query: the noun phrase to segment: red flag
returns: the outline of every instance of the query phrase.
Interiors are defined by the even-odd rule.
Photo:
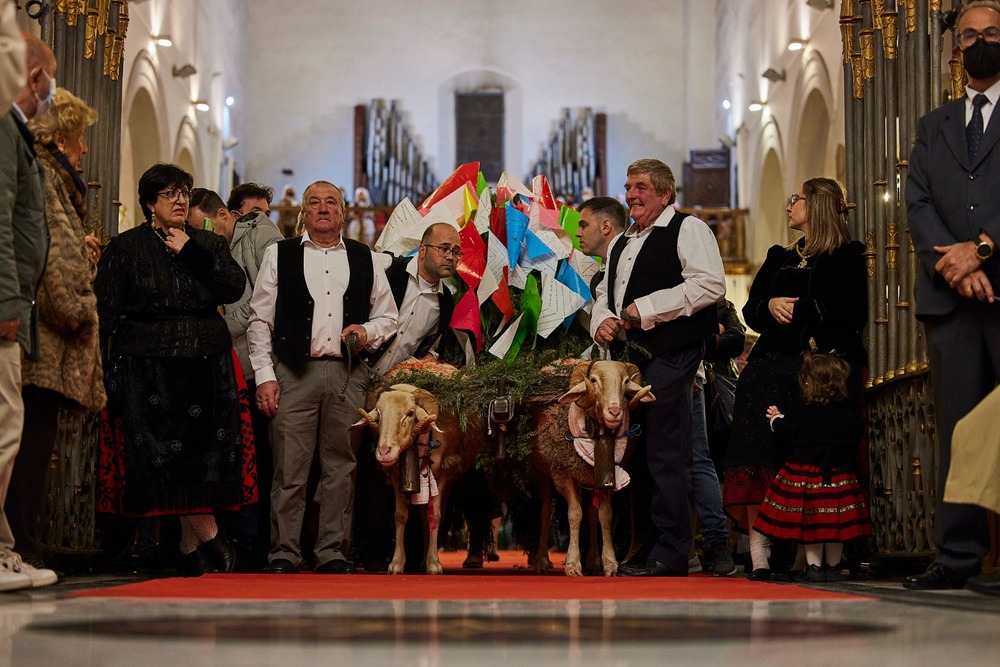
[[[457,189],[464,186],[468,183],[474,193],[476,190],[476,184],[478,179],[479,167],[479,162],[472,162],[461,165],[417,208],[428,208],[450,194]]]
[[[459,233],[463,257],[457,268],[458,274],[469,286],[471,291],[475,291],[481,282],[483,273],[487,268],[487,261],[486,257],[487,247],[474,224],[467,224]]]
[[[545,209],[558,210],[558,206],[552,194],[547,178],[543,175],[537,175],[533,178],[532,185],[532,190],[540,203]]]
[[[482,351],[482,326],[478,298],[474,289],[469,289],[456,305],[450,323],[451,327],[469,332],[475,339],[477,353]]]
[[[515,313],[508,286],[508,277],[509,267],[503,266],[503,276],[499,283],[498,289],[492,294],[491,299],[504,316],[504,324],[514,317]]]

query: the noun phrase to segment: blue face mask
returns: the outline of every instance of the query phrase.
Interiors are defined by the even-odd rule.
[[[38,104],[36,114],[36,116],[40,116],[47,112],[51,106],[52,102],[53,102],[56,90],[56,81],[54,77],[50,77],[50,83],[48,92],[45,98],[38,98],[36,94],[36,99]]]

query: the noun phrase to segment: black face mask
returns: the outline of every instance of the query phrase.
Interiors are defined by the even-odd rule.
[[[988,42],[983,39],[978,39],[975,43],[963,51],[963,65],[969,76],[978,80],[990,79],[1000,73],[1000,43],[994,43]]]

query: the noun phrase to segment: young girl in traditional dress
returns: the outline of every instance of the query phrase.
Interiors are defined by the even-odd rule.
[[[853,538],[871,535],[872,530],[863,494],[853,469],[863,430],[861,416],[856,405],[848,401],[847,379],[850,373],[850,364],[835,354],[807,353],[798,376],[802,404],[784,414],[774,404],[767,409],[766,416],[777,438],[786,448],[785,463],[769,486],[754,525],[755,530],[772,539],[798,541],[804,548],[807,565],[799,580],[810,582],[840,581],[840,565],[844,543]]]

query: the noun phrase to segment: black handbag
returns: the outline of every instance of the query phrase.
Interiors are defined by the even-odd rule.
[[[735,398],[736,381],[733,377],[718,373],[713,363],[705,363],[706,379],[705,389],[706,393],[706,415],[709,429],[720,434],[728,432],[733,420],[733,410]]]

